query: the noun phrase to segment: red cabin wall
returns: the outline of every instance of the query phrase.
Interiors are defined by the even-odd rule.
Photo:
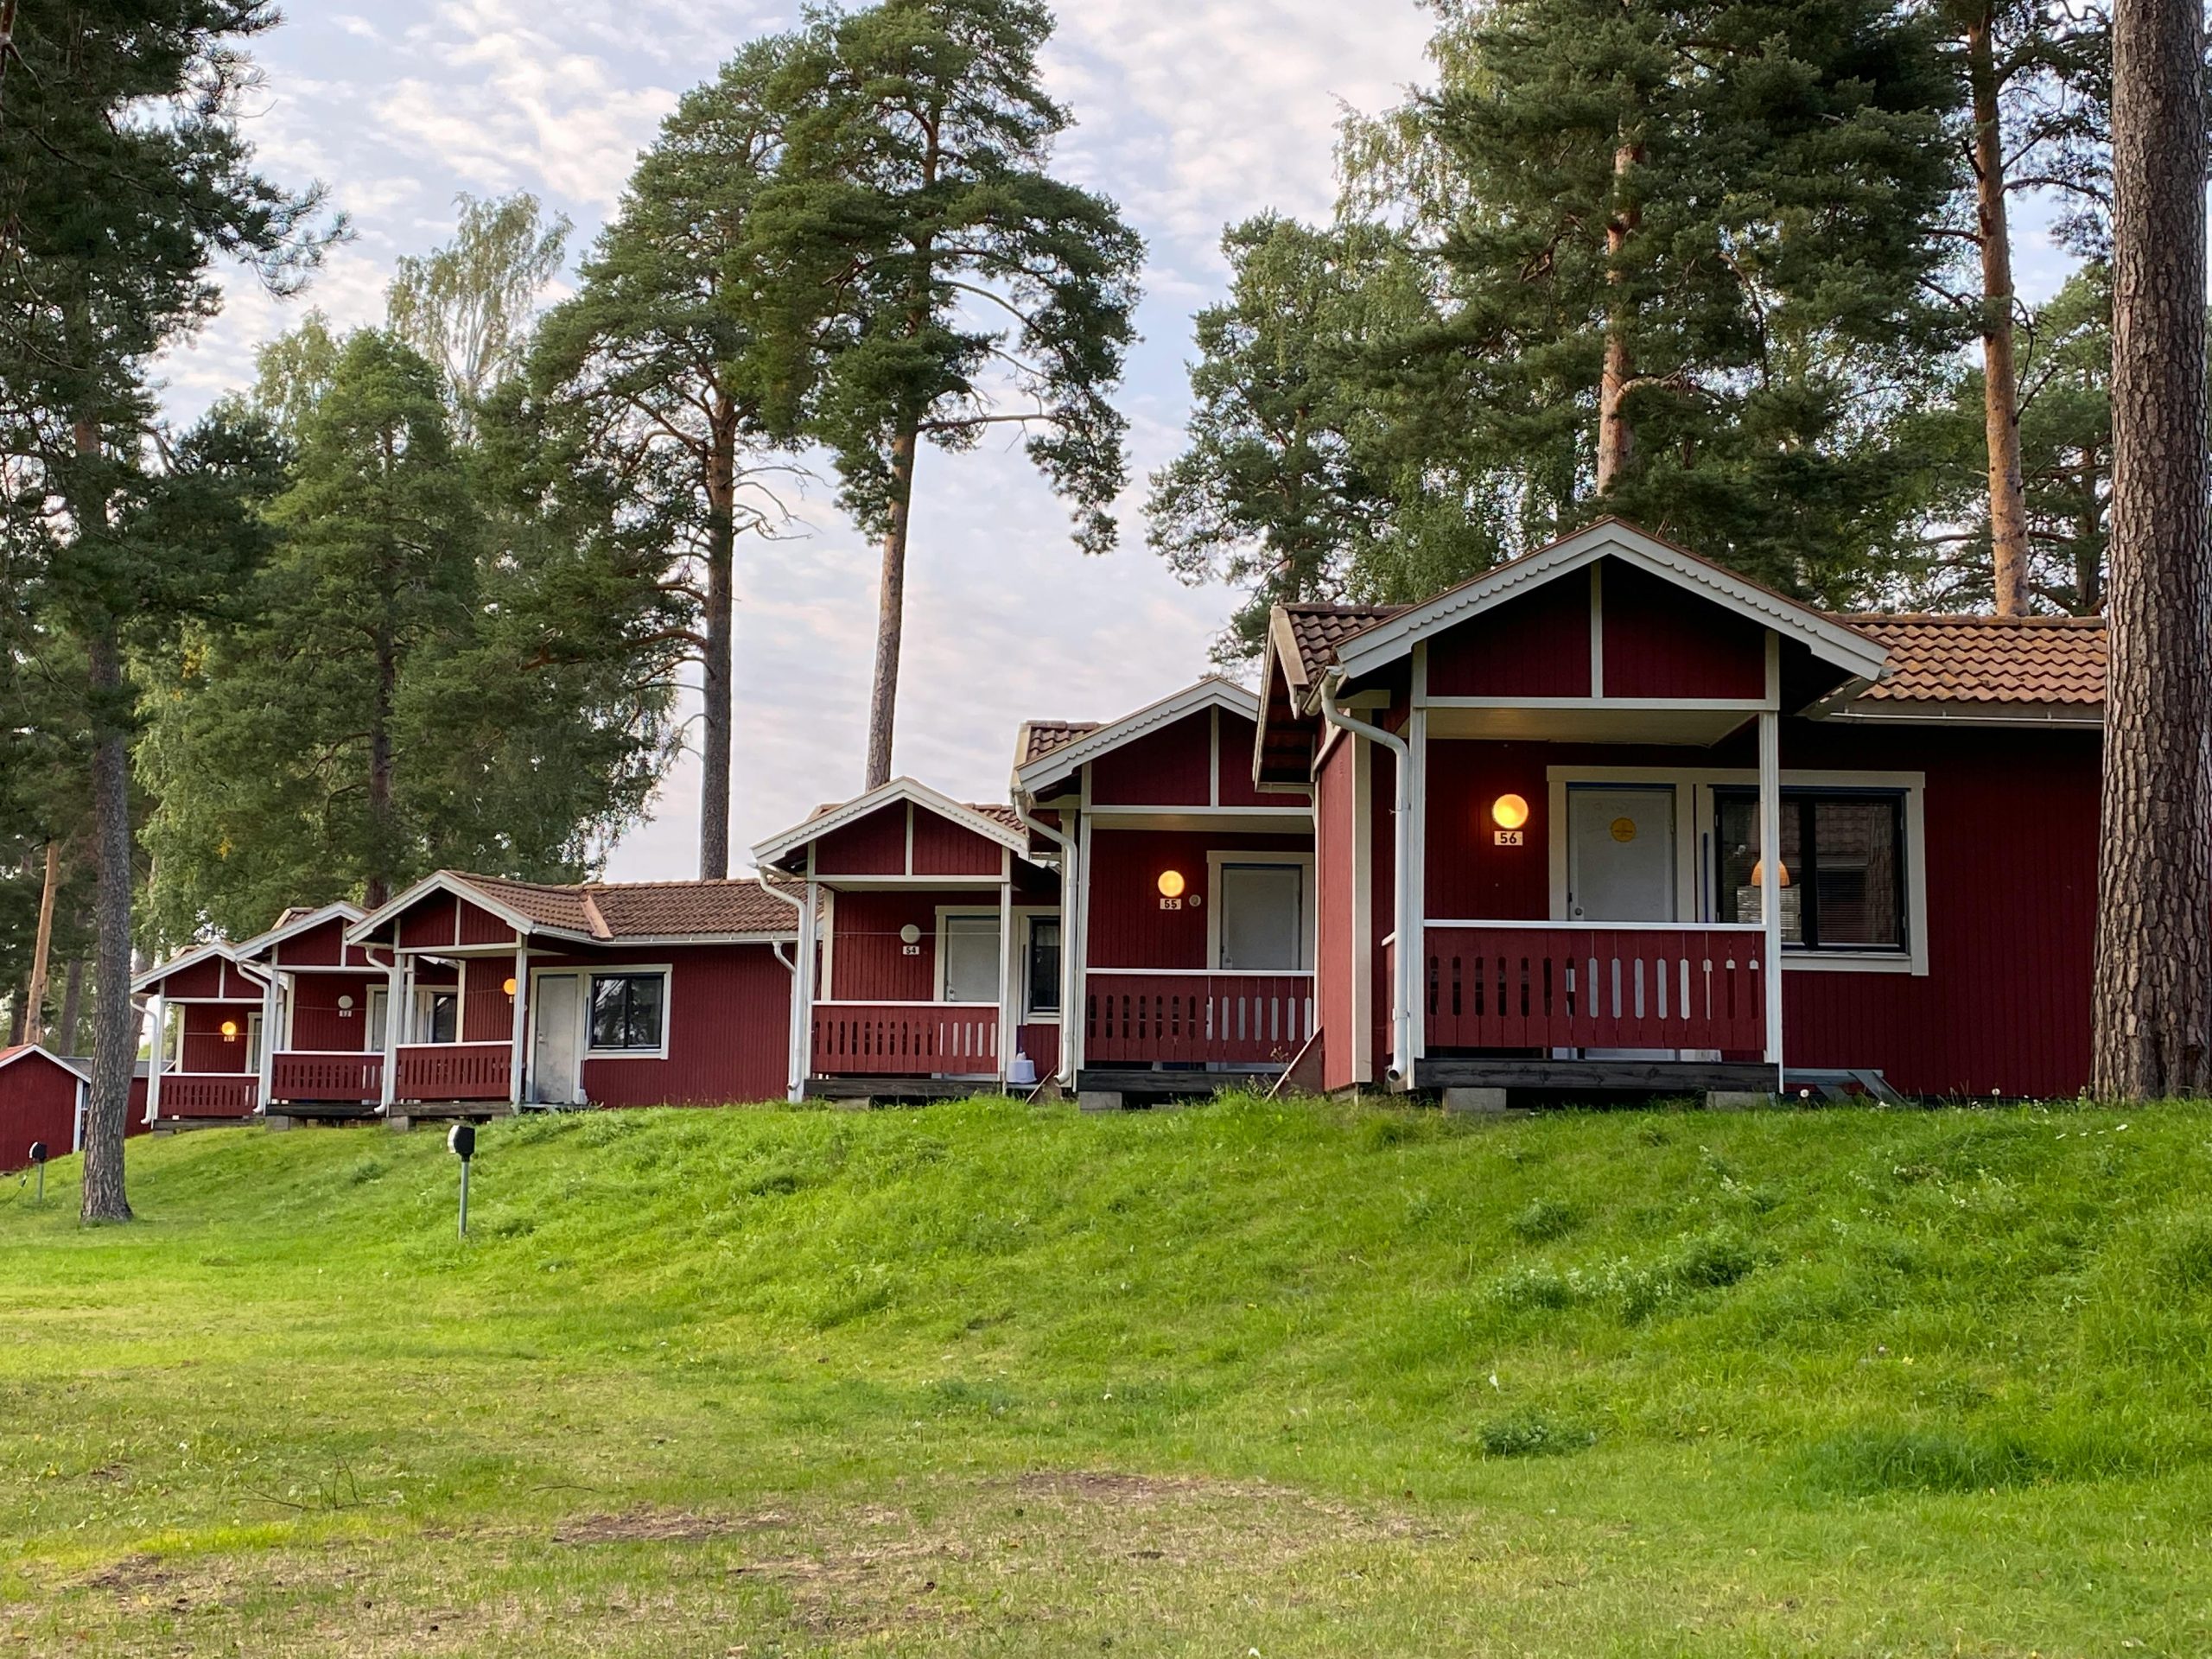
[[[917,875],[997,875],[1002,869],[1007,849],[1000,843],[918,805],[913,815],[913,874]]]
[[[179,1007],[183,1033],[181,1071],[195,1073],[240,1073],[247,1071],[249,1018],[260,1014],[261,1004],[257,1001],[248,1003],[190,1003]],[[235,1039],[225,1039],[219,1027],[227,1020],[238,1027]]]
[[[926,1001],[934,996],[937,909],[940,905],[996,908],[997,893],[973,889],[901,889],[838,892],[833,902],[830,984],[823,997],[848,1001]],[[907,957],[899,930],[910,924],[920,931],[915,955]]]
[[[1202,969],[1207,967],[1208,912],[1215,899],[1208,888],[1210,852],[1311,852],[1313,839],[1306,835],[1262,835],[1246,831],[1141,830],[1097,828],[1091,831],[1087,966],[1094,969]],[[1161,873],[1173,868],[1185,876],[1187,887],[1179,909],[1163,909],[1157,885]]]
[[[1379,1081],[1385,1068],[1393,1064],[1393,969],[1391,950],[1383,943],[1395,930],[1395,842],[1394,825],[1396,780],[1395,755],[1380,745],[1370,744],[1370,769],[1369,826],[1372,855],[1372,879],[1368,897],[1370,922],[1371,982],[1372,1076],[1363,1081]]]
[[[162,995],[172,998],[195,999],[246,999],[258,1001],[263,987],[236,965],[222,958],[211,957],[166,976],[156,988]]]
[[[460,927],[459,944],[473,945],[491,944],[512,942],[516,937],[513,926],[488,911],[464,900],[459,906]]]
[[[582,1073],[586,1096],[595,1104],[613,1106],[715,1105],[783,1099],[786,1090],[791,975],[766,944],[659,948],[630,959],[630,965],[667,964],[671,969],[667,1058],[586,1058]],[[581,969],[611,972],[626,965],[620,956],[568,959]]]
[[[398,918],[398,943],[403,949],[421,949],[450,945],[454,942],[457,899],[444,891],[432,891],[407,909]]]
[[[1545,919],[1549,907],[1548,767],[1555,753],[1542,744],[1432,740],[1427,767],[1425,914],[1434,920]],[[1497,846],[1491,807],[1505,792],[1521,795],[1530,812],[1519,847]]]
[[[1338,738],[1320,759],[1315,795],[1317,860],[1317,1015],[1324,1037],[1323,1065],[1324,1087],[1337,1090],[1360,1080],[1355,1073],[1355,893],[1358,876],[1355,866],[1355,744],[1348,738]]]
[[[290,1029],[289,1048],[300,1051],[334,1052],[361,1052],[366,1046],[368,996],[371,989],[386,983],[384,975],[318,972],[300,974],[292,982],[289,1001]],[[352,1008],[341,1010],[337,1004],[341,996],[352,998]]]
[[[899,800],[877,810],[821,837],[815,844],[815,869],[821,875],[880,875],[905,874],[906,868],[908,803]]]
[[[1095,805],[1204,805],[1211,804],[1212,790],[1212,712],[1203,709],[1113,749],[1090,764],[1091,799]]]
[[[17,1171],[29,1165],[29,1147],[34,1141],[45,1141],[51,1158],[65,1157],[73,1149],[79,1081],[76,1077],[41,1052],[20,1056],[0,1069],[0,1173]]]
[[[1224,709],[1219,711],[1219,804],[1224,806],[1285,807],[1300,805],[1305,798],[1298,794],[1279,791],[1263,793],[1256,789],[1252,780],[1254,754],[1257,741],[1256,722]]]
[[[466,1043],[512,1041],[513,998],[505,992],[505,982],[515,975],[512,957],[468,957],[461,963],[461,1040]]]
[[[1576,570],[1526,596],[1510,601],[1433,637],[1427,645],[1427,689],[1433,696],[1510,696],[1585,697],[1591,695],[1589,586],[1586,575]]]
[[[271,961],[283,967],[334,967],[345,961],[362,961],[359,948],[352,946],[350,957],[343,937],[346,923],[335,917],[277,944],[270,953]]]
[[[1642,569],[1612,559],[1602,562],[1603,660],[1604,695],[1615,698],[1757,699],[1765,696],[1765,628]]]

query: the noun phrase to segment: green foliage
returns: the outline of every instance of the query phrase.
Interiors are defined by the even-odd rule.
[[[387,295],[390,329],[440,369],[454,402],[456,420],[464,433],[471,429],[477,411],[499,382],[522,368],[539,298],[563,264],[570,221],[562,213],[546,219],[535,196],[518,192],[490,201],[461,194],[459,230],[452,242],[425,257],[403,256]]]

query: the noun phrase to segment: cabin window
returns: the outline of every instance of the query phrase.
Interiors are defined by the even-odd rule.
[[[417,991],[416,1042],[427,1045],[452,1044],[459,1041],[460,995],[458,990],[421,987]]]
[[[1795,951],[1904,951],[1907,948],[1904,791],[1831,789],[1783,790],[1779,835],[1782,859],[1781,927],[1785,946]],[[1758,878],[1758,814],[1755,791],[1716,791],[1718,868],[1715,884],[1717,920],[1755,924],[1762,919],[1762,890]]]
[[[666,976],[657,972],[594,975],[591,991],[591,1047],[594,1050],[625,1051],[659,1051],[663,1046]]]
[[[366,999],[366,1035],[365,1048],[367,1052],[381,1052],[385,1047],[390,993],[386,988],[378,987],[368,990]]]
[[[1027,957],[1027,1009],[1031,1015],[1058,1015],[1061,1011],[1061,924],[1058,918],[1035,917],[1029,919]]]

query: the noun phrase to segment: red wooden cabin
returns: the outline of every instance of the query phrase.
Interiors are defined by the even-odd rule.
[[[346,929],[346,942],[390,957],[383,1027],[382,1109],[396,1122],[420,1116],[489,1116],[523,1106],[715,1104],[779,1097],[783,1091],[796,905],[750,880],[563,885],[534,883],[444,871],[432,875]]]
[[[1255,766],[1260,781],[1316,785],[1324,1076],[1332,1087],[1775,1090],[1783,1080],[1938,1094],[2071,1094],[2086,1080],[2103,639],[2096,624],[2066,620],[1832,616],[1808,608],[1624,524],[1607,520],[1412,607],[1282,607],[1273,620]]]
[[[269,931],[234,946],[233,958],[267,982],[261,1027],[270,1037],[258,1053],[258,1093],[264,1116],[340,1119],[374,1115],[381,1104],[384,1032],[388,1007],[390,963],[385,957],[346,939],[346,930],[364,918],[359,906],[343,901],[288,911]]]
[[[802,892],[798,961],[806,966],[793,1012],[787,1085],[791,1097],[944,1098],[1050,1077],[1058,1063],[1060,997],[1058,875],[1008,807],[964,805],[903,777],[817,815],[753,848],[755,862]]]
[[[1032,721],[1020,729],[1013,784],[1014,803],[1058,852],[1070,899],[1069,982],[1060,1035],[1061,1082],[1093,1106],[1274,1079],[1304,1048],[1315,1030],[1314,953],[1317,893],[1311,798],[1302,782],[1255,786],[1251,770],[1259,704],[1249,691],[1220,677],[1211,677],[1110,723]]]
[[[144,1121],[158,1128],[191,1128],[241,1122],[254,1117],[259,1105],[261,1055],[270,986],[258,972],[237,962],[232,945],[219,941],[199,945],[142,975],[133,983],[134,994],[147,997],[153,1033]]]
[[[53,1159],[79,1150],[90,1083],[89,1069],[52,1054],[41,1046],[25,1044],[0,1047],[0,1173],[14,1172],[29,1165],[31,1146],[43,1141]]]

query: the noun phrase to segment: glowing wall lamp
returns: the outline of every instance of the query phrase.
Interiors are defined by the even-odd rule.
[[[1167,869],[1158,877],[1157,887],[1161,898],[1179,899],[1186,890],[1185,878],[1179,870]]]
[[[1525,826],[1529,817],[1529,808],[1524,798],[1516,793],[1503,793],[1491,804],[1491,815],[1493,822],[1500,830],[1518,830]]]
[[[238,1038],[239,1028],[235,1020],[224,1020],[219,1027],[220,1033],[226,1041],[235,1041]]]
[[[1763,861],[1755,861],[1751,873],[1751,885],[1755,887],[1764,886],[1764,868]],[[1779,887],[1787,890],[1792,884],[1792,877],[1785,861],[1779,868]]]
[[[516,995],[518,988],[518,980],[511,976],[503,982],[503,991],[510,999]]]

